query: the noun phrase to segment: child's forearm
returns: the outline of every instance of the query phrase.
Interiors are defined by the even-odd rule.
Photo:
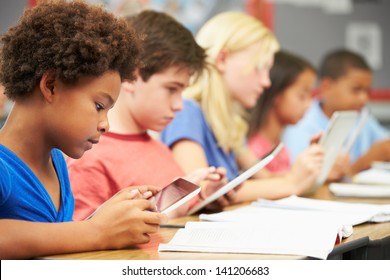
[[[84,251],[97,250],[98,248],[97,234],[93,234],[92,227],[85,222],[49,223],[43,223],[15,220],[0,220],[0,259],[27,259],[40,256]]]

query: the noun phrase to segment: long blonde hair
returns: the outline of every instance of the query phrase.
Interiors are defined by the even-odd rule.
[[[238,153],[242,147],[248,127],[247,123],[243,116],[243,109],[239,105],[234,103],[233,99],[230,94],[220,73],[215,67],[216,61],[220,51],[224,49],[231,53],[243,50],[255,43],[261,42],[261,46],[255,57],[250,61],[246,70],[250,71],[256,67],[263,67],[266,62],[270,60],[279,48],[279,44],[271,31],[266,28],[258,19],[241,12],[225,12],[217,15],[212,18],[203,25],[196,37],[197,42],[201,47],[205,48],[207,56],[206,60],[207,66],[203,71],[184,92],[184,97],[191,98],[199,103],[219,145],[225,151],[233,151]]]

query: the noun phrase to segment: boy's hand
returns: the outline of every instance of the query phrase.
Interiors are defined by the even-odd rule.
[[[298,189],[296,194],[301,194],[314,183],[320,172],[323,164],[324,154],[324,149],[317,144],[313,144],[299,156],[293,166],[289,174],[294,184]]]
[[[140,186],[134,186],[126,188],[118,192],[116,195],[124,191],[130,192],[133,196],[133,199],[140,199],[142,198],[147,199],[155,195],[162,190],[161,189],[161,188],[155,186],[149,185],[144,185]]]
[[[318,144],[320,140],[324,133],[322,132],[321,132],[314,134],[310,139],[310,145],[314,144]]]
[[[204,168],[200,168],[195,170],[183,178],[197,185],[201,185],[202,181],[213,181],[217,182],[223,179],[226,173],[225,169],[221,167],[218,168],[214,167],[208,167]]]
[[[340,154],[337,158],[327,178],[327,181],[337,181],[341,179],[346,176],[350,176],[350,158],[348,154]]]
[[[148,211],[144,211],[153,209],[154,205],[149,201],[145,199],[136,199],[137,191],[130,191],[128,190],[119,192],[103,204],[88,221],[96,231],[100,238],[101,249],[116,249],[125,247],[136,244],[145,243],[150,240],[150,234],[158,231],[160,223],[166,223],[168,219],[166,215],[159,213]]]

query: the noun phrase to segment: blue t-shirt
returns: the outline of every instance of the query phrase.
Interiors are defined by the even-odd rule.
[[[287,127],[284,132],[283,141],[287,147],[291,155],[293,161],[309,146],[310,138],[315,134],[326,130],[329,123],[329,119],[322,111],[319,100],[313,101],[309,110],[305,114],[303,118],[295,125]],[[376,142],[388,138],[390,134],[388,130],[379,124],[379,123],[373,116],[369,115],[365,124],[351,149],[349,154],[352,162],[356,160],[366,152],[367,152],[372,145]]]
[[[0,144],[0,219],[12,219],[42,222],[63,222],[72,221],[72,217],[74,209],[74,201],[70,186],[66,164],[63,156],[59,150],[53,149],[51,153],[53,163],[56,170],[60,186],[61,196],[61,200],[58,213],[47,191],[32,171],[19,157],[6,147]]]
[[[199,105],[192,100],[184,99],[184,106],[183,110],[177,113],[174,119],[161,134],[161,139],[167,146],[171,147],[176,141],[187,139],[195,142],[201,145],[205,152],[209,166],[222,167],[226,168],[228,180],[231,180],[239,175],[238,167],[236,162],[235,155],[231,152],[227,154],[219,147],[212,131],[207,123],[203,113]]]

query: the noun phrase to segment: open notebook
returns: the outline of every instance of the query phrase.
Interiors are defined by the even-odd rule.
[[[185,228],[177,231],[175,235],[169,243],[159,245],[159,251],[194,252],[228,253],[267,254],[277,254],[307,256],[325,260],[334,247],[337,238],[339,234],[339,226],[335,223],[320,223],[315,227],[310,227],[303,221],[296,223],[266,223],[260,221],[249,223],[243,222],[187,222]]]

